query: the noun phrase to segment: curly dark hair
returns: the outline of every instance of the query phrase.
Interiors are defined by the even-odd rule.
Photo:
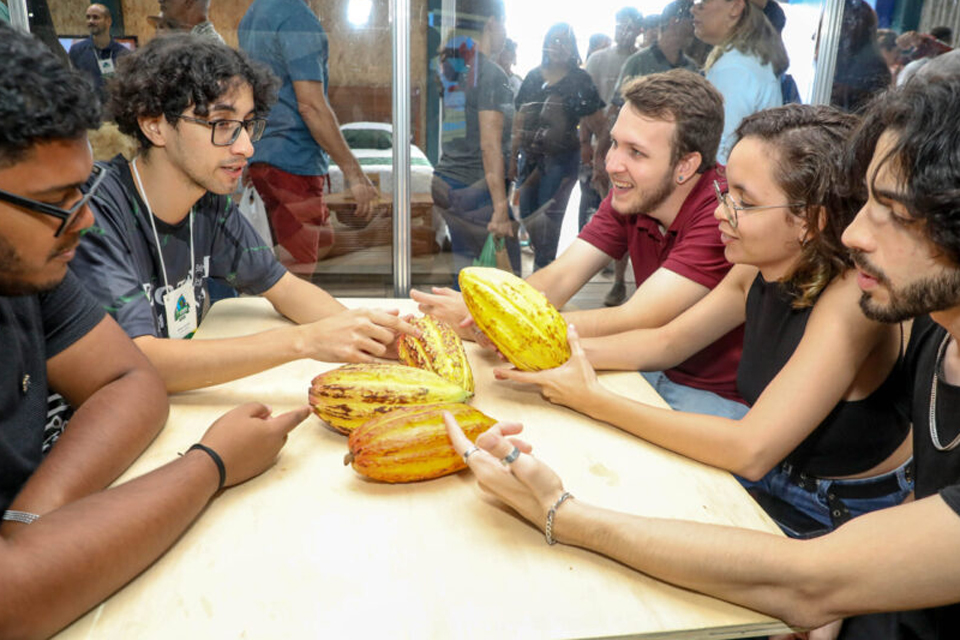
[[[865,175],[872,185],[877,175],[866,175],[879,138],[886,130],[896,135],[896,139],[888,154],[879,161],[878,167],[890,162],[898,181],[898,199],[914,219],[922,222],[927,237],[956,265],[960,265],[960,120],[956,116],[956,105],[960,103],[960,76],[915,77],[901,88],[880,94],[869,106],[851,143],[848,161],[854,186],[861,184]]]
[[[96,129],[100,123],[101,107],[96,93],[89,81],[80,73],[68,67],[45,45],[35,37],[18,32],[0,22],[0,137],[0,167],[8,167],[20,161],[35,144],[46,141],[81,138],[88,129]]]
[[[862,190],[851,191],[846,181],[847,170],[842,151],[859,121],[857,117],[833,107],[792,104],[759,112],[744,119],[736,130],[736,141],[749,137],[761,139],[773,149],[774,178],[789,202],[805,204],[791,208],[791,213],[806,220],[809,235],[796,266],[785,279],[794,298],[793,307],[800,308],[812,306],[826,286],[836,277],[851,267],[853,263],[841,241],[842,232],[853,219],[863,202]]]
[[[625,83],[622,89],[623,100],[639,113],[650,118],[675,120],[676,125],[672,147],[671,165],[675,166],[686,155],[697,151],[701,157],[701,163],[697,170],[700,175],[716,166],[716,155],[722,135],[724,122],[723,97],[703,76],[685,69],[674,69],[669,71],[634,78]]]
[[[246,84],[252,87],[256,117],[265,117],[276,98],[279,81],[268,68],[251,60],[243,53],[204,37],[190,34],[176,34],[153,39],[144,47],[120,59],[117,74],[110,85],[109,108],[122,132],[136,137],[142,149],[148,149],[153,145],[140,129],[138,118],[165,115],[175,128],[179,122],[175,118],[192,106],[198,116],[206,116],[211,104],[234,88]]]

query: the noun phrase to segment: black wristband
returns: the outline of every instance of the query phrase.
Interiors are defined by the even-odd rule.
[[[217,466],[219,474],[219,485],[217,490],[218,492],[223,489],[226,478],[226,471],[225,466],[221,458],[214,450],[207,446],[200,443],[196,443],[189,448],[188,452],[195,449],[200,450],[208,454]]]

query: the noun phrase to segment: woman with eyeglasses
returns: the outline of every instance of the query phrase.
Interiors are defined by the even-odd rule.
[[[705,76],[724,97],[724,131],[718,154],[718,161],[725,165],[734,139],[734,132],[743,118],[764,109],[780,106],[783,102],[782,91],[779,79],[790,63],[781,38],[762,11],[749,0],[697,0],[692,7],[695,35],[704,42],[713,46],[704,66]]]
[[[718,192],[716,213],[727,259],[736,264],[722,282],[695,306],[661,328],[581,340],[572,335],[573,357],[561,367],[540,373],[497,371],[499,377],[540,384],[545,398],[603,420],[662,447],[735,473],[789,536],[808,537],[825,532],[862,513],[899,503],[912,490],[910,428],[901,373],[902,328],[868,320],[859,309],[860,293],[849,256],[840,242],[841,233],[856,213],[862,198],[844,188],[843,147],[857,119],[831,107],[791,105],[754,114],[741,122],[727,168],[728,193]],[[598,381],[593,368],[652,371],[674,367],[741,324],[745,323],[744,347],[737,378],[738,390],[751,407],[740,420],[657,409],[606,390]]]
[[[523,80],[515,101],[516,113],[513,124],[508,179],[515,179],[519,195],[519,210],[535,253],[535,269],[543,268],[555,259],[563,217],[572,189],[578,179],[580,152],[578,126],[581,122],[595,133],[608,126],[602,110],[605,105],[589,74],[579,66],[581,61],[572,27],[565,23],[558,23],[549,29],[544,40],[541,65],[532,70]]]

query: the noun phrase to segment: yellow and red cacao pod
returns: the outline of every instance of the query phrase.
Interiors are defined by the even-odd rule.
[[[343,463],[351,464],[358,473],[369,478],[388,483],[414,482],[444,476],[466,468],[466,464],[454,449],[446,432],[442,413],[447,410],[453,415],[471,442],[497,421],[464,403],[422,407],[400,408],[374,418],[351,432],[348,443],[350,450]]]
[[[313,379],[309,393],[309,402],[315,413],[337,431],[347,434],[370,419],[402,406],[420,406],[444,403],[463,402],[473,395],[461,387],[429,371],[403,365],[402,364],[348,364],[319,375]]]
[[[398,359],[403,364],[431,371],[457,384],[467,391],[472,393],[474,389],[474,381],[471,368],[461,339],[452,327],[444,321],[430,316],[425,316],[409,320],[410,324],[416,326],[421,332],[421,338],[403,334],[398,342]]]
[[[567,361],[570,355],[566,324],[562,316],[543,294],[523,280],[504,270],[484,267],[468,267],[460,271],[459,282],[464,301],[475,323],[512,365],[523,371],[537,371],[556,367]]]

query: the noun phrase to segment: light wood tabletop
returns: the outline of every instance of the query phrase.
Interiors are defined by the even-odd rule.
[[[614,637],[729,638],[789,631],[781,622],[737,606],[667,585],[596,554],[562,545],[547,546],[542,533],[482,495],[469,471],[422,483],[390,485],[365,480],[343,464],[347,441],[313,415],[293,432],[273,469],[217,497],[174,547],[140,576],[60,634],[59,638],[218,638],[270,639],[289,638],[610,638]],[[501,362],[470,342],[467,347],[477,383],[473,405],[497,419],[522,421],[535,454],[555,468],[576,498],[626,512],[747,527],[782,535],[730,474],[665,451],[617,429],[543,400],[532,388],[495,381],[490,370]],[[279,412],[305,404],[311,378],[338,365],[301,359],[228,384],[172,396],[170,417],[164,431],[120,481],[161,466],[194,443],[216,417],[237,404],[257,399]],[[264,299],[244,298],[216,302],[193,339],[226,338],[286,324]],[[637,373],[604,373],[601,383],[635,398],[665,406]],[[416,310],[409,300],[344,299],[346,305]]]

